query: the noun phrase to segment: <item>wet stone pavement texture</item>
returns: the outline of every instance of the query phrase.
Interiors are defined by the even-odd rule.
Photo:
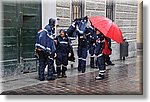
[[[42,83],[34,84],[36,85],[25,86],[21,88],[5,91],[1,94],[6,95],[139,95],[143,94],[143,89],[142,70],[143,69],[142,62],[142,58],[143,57],[139,56],[135,58],[126,59],[126,61],[117,61],[115,62],[115,66],[107,66],[108,70],[107,70],[105,79],[101,80],[95,80],[95,76],[96,77],[98,73],[98,69],[93,69],[89,71],[83,74],[82,73],[74,72],[77,74],[69,75],[69,70],[67,74],[69,76],[66,78],[60,78],[53,81],[45,81]],[[71,70],[70,73],[72,73]]]

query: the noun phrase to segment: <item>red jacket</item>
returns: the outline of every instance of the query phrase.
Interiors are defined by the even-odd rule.
[[[105,38],[105,43],[104,41],[105,45],[104,48],[102,52],[103,52],[103,54],[107,55],[111,55],[112,52],[111,49],[108,44],[108,42]]]

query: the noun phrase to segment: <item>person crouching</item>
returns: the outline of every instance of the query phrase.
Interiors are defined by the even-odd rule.
[[[57,36],[54,41],[55,41],[56,49],[56,62],[57,68],[56,66],[57,74],[58,78],[65,77],[67,77],[66,74],[68,62],[68,57],[72,56],[71,55],[71,51],[72,47],[71,48],[71,43],[67,35],[66,34],[65,30],[61,29],[59,33],[61,34]]]

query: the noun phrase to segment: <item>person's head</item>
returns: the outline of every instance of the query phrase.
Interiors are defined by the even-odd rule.
[[[56,20],[52,18],[49,19],[49,24],[51,27],[55,27]]]
[[[65,37],[66,33],[64,29],[61,29],[59,32],[59,33],[61,37]]]
[[[96,34],[101,34],[101,30],[100,32],[96,27],[95,30]]]

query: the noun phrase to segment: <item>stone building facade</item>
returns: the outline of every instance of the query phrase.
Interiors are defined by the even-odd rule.
[[[136,40],[137,28],[137,16],[138,10],[137,12],[138,8],[138,1],[136,0],[130,0],[132,1],[126,0],[116,0],[116,4],[115,11],[116,9],[115,13],[116,11],[115,16],[115,21],[118,25],[122,31],[122,32],[124,36],[127,40],[129,43],[129,57],[130,57],[136,56],[137,50],[136,52],[137,48],[137,40],[136,42],[137,38]],[[115,51],[114,50],[115,54],[114,52],[112,56],[113,59],[113,56],[117,55],[117,52],[120,52],[119,51],[119,50],[117,51],[117,48],[115,53]],[[117,58],[118,60],[118,57]]]
[[[24,12],[31,11],[30,13],[24,14],[24,19],[33,18],[35,17],[35,22],[39,21],[38,24],[35,29],[37,30],[43,28],[47,23],[49,18],[51,17],[55,18],[59,18],[58,22],[59,26],[56,30],[57,34],[59,30],[60,29],[67,29],[71,23],[74,17],[75,12],[77,17],[87,16],[86,15],[90,17],[93,16],[104,16],[109,18],[113,20],[119,26],[123,33],[124,37],[126,37],[126,38],[129,43],[129,56],[127,57],[132,57],[136,56],[137,51],[137,40],[136,42],[137,24],[138,4],[138,0],[113,0],[113,4],[112,2],[111,4],[112,0],[38,0],[38,6],[34,5],[35,7],[32,7],[33,5],[29,5],[29,3],[23,6],[22,10],[24,10],[29,9],[26,11],[22,11]],[[8,56],[14,58],[9,59],[5,62],[7,67],[7,70],[5,67],[2,69],[5,74],[4,76],[11,76],[19,74],[23,73],[21,72],[23,68],[32,69],[31,67],[35,67],[35,62],[31,64],[29,59],[33,59],[33,57],[31,58],[27,56],[28,62],[22,64],[20,54],[22,53],[14,53],[17,55],[12,56]],[[19,10],[17,5],[15,4],[6,4],[6,6],[9,6],[11,10],[9,16],[8,12],[9,8],[2,9],[6,12],[5,15],[7,16],[3,16],[7,18],[8,16],[16,18],[13,23],[16,24],[20,24],[18,19],[19,19],[18,15],[20,15],[18,10],[17,12],[16,9]],[[120,45],[113,41],[112,42],[112,49],[113,51],[111,57],[112,60],[119,60],[120,58]],[[69,65],[73,64],[73,68],[77,67],[77,40],[73,40],[73,45],[74,51],[76,58],[76,62],[74,63],[69,63],[68,68],[72,67]],[[5,35],[10,35],[8,34],[15,35],[10,37],[17,37],[14,39],[17,39],[18,39],[16,34],[20,35],[18,28],[13,29],[15,30],[8,30],[3,34]],[[11,52],[3,52],[5,56],[5,53],[9,55],[12,53],[11,50],[7,50]],[[11,11],[16,13],[16,15],[11,16]],[[88,55],[87,61],[87,65],[89,65],[89,57]],[[10,40],[4,39],[6,43],[10,41],[12,41]],[[1,59],[0,63],[4,63],[4,59]],[[34,54],[34,50],[29,50],[31,55],[32,51]],[[18,44],[16,41],[13,40],[15,45]],[[15,52],[20,51],[17,48]],[[4,21],[4,25],[8,23]],[[39,10],[39,13],[34,10]],[[34,14],[32,14],[32,11],[34,11]],[[18,27],[20,25],[18,25],[14,27]],[[36,37],[36,34],[32,35]],[[13,61],[17,61],[14,64]],[[107,13],[110,11],[110,14]],[[78,9],[76,8],[78,5]],[[33,46],[34,48],[34,44],[32,44]],[[11,65],[13,65],[13,69],[12,67]],[[31,1],[29,0],[26,2]],[[28,55],[29,53],[25,54]],[[72,4],[74,3],[75,5]],[[73,11],[78,11],[76,12]],[[12,31],[17,31],[15,32]],[[29,48],[31,47],[30,45]],[[10,66],[7,65],[9,64]],[[3,55],[1,54],[4,57]]]
[[[137,43],[136,39],[137,27],[137,19],[138,1],[136,0],[99,0],[82,0],[85,6],[84,11],[84,15],[86,15],[90,17],[93,16],[103,16],[107,17],[106,11],[107,7],[107,2],[113,2],[113,21],[119,26],[122,31],[123,35],[127,40],[129,43],[129,56],[127,57],[132,57],[136,56],[137,51]],[[72,13],[71,15],[71,8],[73,0],[57,0],[56,5],[56,16],[61,19],[58,24],[60,25],[60,28],[66,28],[70,25]],[[113,41],[112,42],[112,47],[113,51],[111,57],[112,60],[116,60],[120,59],[120,45]],[[87,66],[89,63],[89,57],[88,55],[87,62],[88,60]],[[76,46],[74,46],[74,49],[76,53]],[[76,64],[75,62],[74,66],[77,67]],[[82,1],[78,0],[76,0],[80,2]]]

